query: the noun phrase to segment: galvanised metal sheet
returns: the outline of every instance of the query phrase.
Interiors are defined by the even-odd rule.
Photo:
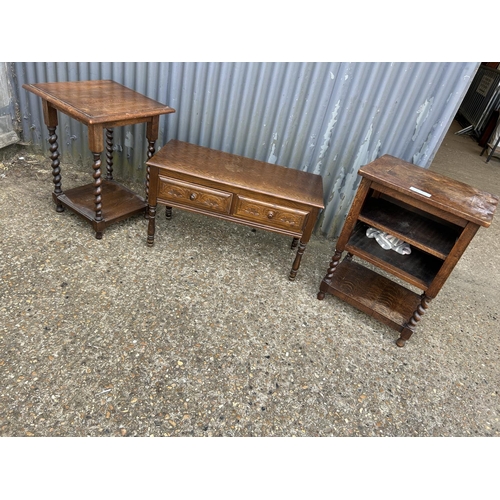
[[[15,143],[19,141],[19,138],[14,129],[13,118],[15,115],[15,105],[10,86],[11,87],[7,71],[7,64],[4,62],[0,62],[0,149]]]
[[[276,164],[320,174],[323,178],[325,207],[315,230],[329,237],[338,236],[360,180],[357,174],[358,168],[384,154],[389,154],[428,168],[451,123],[480,63],[472,62],[354,62],[277,62],[273,63],[245,62],[137,62],[67,62],[18,62],[10,65],[17,88],[21,121],[19,125],[24,140],[48,152],[47,131],[44,125],[40,99],[22,89],[22,83],[78,80],[111,79],[176,109],[176,113],[160,117],[160,131],[157,149],[173,138]],[[116,128],[114,168],[117,178],[143,178],[146,155],[145,124]],[[91,164],[86,127],[61,114],[58,135],[63,169],[65,158]]]

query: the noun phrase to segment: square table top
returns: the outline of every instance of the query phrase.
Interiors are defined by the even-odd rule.
[[[386,154],[372,162],[359,168],[358,174],[380,184],[388,187],[413,198],[423,200],[428,204],[485,227],[490,225],[499,200],[497,196],[477,189],[469,185]]]
[[[78,120],[87,125],[105,125],[110,123],[147,121],[150,117],[176,112],[173,108],[158,102],[118,83],[111,80],[93,80],[89,81],[57,82],[47,83],[24,84],[23,88],[37,95],[47,102],[56,109]]]

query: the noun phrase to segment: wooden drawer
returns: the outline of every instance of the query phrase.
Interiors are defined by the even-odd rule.
[[[174,204],[180,204],[189,207],[197,208],[213,212],[225,214],[229,214],[231,206],[232,197],[232,193],[216,190],[192,183],[182,181],[175,179],[160,176],[158,188],[158,198],[165,202],[174,202]]]
[[[289,207],[285,207],[274,204],[267,203],[249,198],[238,196],[236,201],[236,205],[234,209],[233,215],[240,218],[272,227],[284,229],[292,232],[301,233],[305,225],[309,212]]]

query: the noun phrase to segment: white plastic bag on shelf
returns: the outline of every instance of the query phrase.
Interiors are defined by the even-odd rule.
[[[411,253],[411,249],[409,244],[398,238],[389,234],[371,227],[366,230],[366,236],[369,238],[374,238],[379,245],[384,249],[387,250],[391,249],[403,255],[407,255]]]

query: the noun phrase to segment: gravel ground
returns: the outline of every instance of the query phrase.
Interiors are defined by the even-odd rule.
[[[296,282],[286,279],[294,257],[289,238],[177,210],[170,222],[159,211],[154,248],[146,247],[147,222],[141,215],[107,228],[101,241],[94,238],[91,226],[69,211],[57,215],[51,198],[52,184],[50,161],[25,149],[12,147],[0,153],[0,193],[1,237],[0,246],[0,436],[13,436],[339,436],[500,436],[499,258],[500,220],[498,214],[490,228],[481,228],[407,345],[401,349],[394,344],[398,333],[330,295],[320,302],[315,297],[336,243],[316,234],[306,249]],[[495,194],[500,195],[500,163],[496,158],[486,164],[479,145],[469,137],[452,134],[461,127],[455,122],[430,168]],[[63,189],[91,181],[90,172],[80,166],[62,163]]]

